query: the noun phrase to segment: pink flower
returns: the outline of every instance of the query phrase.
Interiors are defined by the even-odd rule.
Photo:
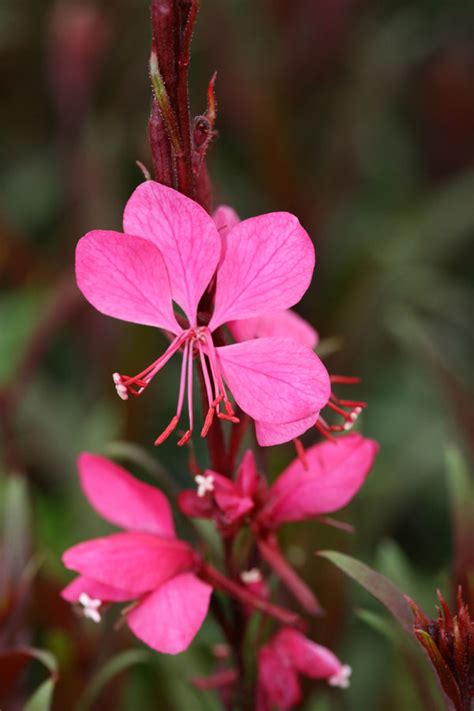
[[[260,650],[258,664],[257,711],[288,711],[298,705],[303,700],[299,680],[300,674],[313,679],[323,679],[333,686],[348,688],[351,668],[342,664],[330,650],[309,640],[302,633],[290,628],[283,628]]]
[[[372,466],[379,447],[375,440],[368,439],[357,433],[353,433],[333,441],[324,441],[306,450],[306,468],[299,459],[295,459],[282,473],[270,488],[265,502],[258,515],[258,524],[266,528],[274,529],[286,522],[302,520],[337,511],[347,505],[362,486]]]
[[[310,348],[289,337],[264,337],[229,345],[215,345],[215,331],[225,324],[283,311],[299,301],[309,285],[314,267],[314,249],[308,235],[294,216],[283,212],[259,216],[236,224],[221,237],[214,221],[200,206],[176,191],[151,181],[139,185],[128,202],[124,214],[124,233],[97,230],[89,233],[79,241],[76,254],[76,274],[79,287],[90,303],[102,313],[120,319],[163,329],[175,336],[166,352],[141,373],[133,377],[113,374],[117,392],[123,399],[142,393],[154,377],[177,351],[182,351],[182,367],[176,414],[155,443],[159,444],[178,426],[187,392],[189,427],[179,444],[187,442],[193,430],[193,369],[195,356],[199,362],[207,395],[208,411],[201,433],[205,437],[215,416],[236,421],[227,388],[240,408],[254,420],[276,427],[312,416],[312,420],[329,399],[330,385],[326,369]],[[212,313],[208,302],[197,316],[201,299],[209,300],[215,283]],[[179,322],[172,308],[175,301],[187,317]],[[288,441],[293,435],[283,428],[279,441]]]
[[[247,520],[256,538],[261,555],[273,569],[306,611],[312,614],[321,614],[321,608],[313,593],[287,562],[279,549],[276,531],[284,523],[304,520],[337,511],[347,505],[362,486],[373,464],[378,448],[378,443],[355,432],[334,441],[323,441],[305,451],[306,468],[298,457],[289,465],[268,489],[262,476],[258,474],[252,452],[248,450],[243,457],[234,482],[214,472],[207,471],[205,476],[213,478],[213,490],[200,497],[195,491],[189,490],[181,492],[178,505],[186,515],[213,519],[224,535],[233,535]]]
[[[78,463],[82,489],[91,504],[102,517],[126,531],[78,544],[64,553],[64,565],[80,574],[61,592],[64,599],[82,604],[85,616],[99,622],[101,608],[108,603],[134,601],[124,614],[128,625],[134,634],[152,648],[163,653],[176,654],[187,648],[201,626],[207,614],[212,588],[193,574],[200,560],[188,544],[176,538],[170,506],[165,496],[157,489],[135,479],[124,469],[104,458],[83,452]]]
[[[179,503],[185,514],[215,518],[220,525],[232,525],[247,516],[252,519],[254,528],[264,532],[276,530],[284,522],[299,521],[336,511],[346,506],[362,486],[372,466],[379,447],[376,442],[357,433],[353,433],[333,441],[324,441],[309,448],[305,451],[306,467],[298,457],[285,469],[268,489],[257,471],[252,451],[246,450],[234,481],[208,469],[205,475],[213,479],[213,488],[202,497],[192,490],[181,492]]]

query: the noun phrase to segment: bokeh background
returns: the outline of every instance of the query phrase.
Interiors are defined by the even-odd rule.
[[[466,565],[458,526],[459,488],[472,448],[472,321],[470,241],[474,232],[474,9],[472,3],[455,0],[203,0],[193,47],[191,87],[194,114],[204,111],[206,82],[217,68],[218,132],[209,160],[216,203],[228,202],[244,217],[272,210],[289,210],[297,214],[314,239],[318,256],[314,283],[298,309],[321,333],[320,351],[332,371],[361,376],[364,382],[346,394],[365,398],[371,405],[360,421],[363,432],[381,442],[381,455],[362,492],[340,518],[356,526],[353,535],[314,523],[290,526],[282,533],[288,555],[327,608],[326,617],[311,624],[313,638],[334,648],[354,669],[352,688],[343,693],[314,683],[307,687],[306,711],[431,709],[429,670],[420,670],[382,609],[327,562],[313,557],[316,549],[331,548],[348,552],[383,572],[433,614],[438,586],[450,598]],[[147,1],[3,0],[0,6],[0,74],[2,101],[0,116],[0,456],[0,652],[22,643],[51,651],[61,668],[52,708],[195,711],[219,708],[212,693],[197,692],[186,680],[212,668],[211,646],[221,638],[210,620],[188,653],[177,658],[160,657],[142,648],[125,629],[114,630],[113,614],[99,627],[77,617],[57,595],[67,578],[59,556],[68,545],[109,530],[88,508],[79,489],[75,466],[76,453],[84,449],[115,455],[138,475],[170,490],[189,481],[186,457],[170,440],[157,452],[150,443],[173,411],[176,377],[173,369],[140,401],[121,403],[110,380],[112,371],[137,372],[166,345],[157,332],[103,318],[84,302],[73,282],[73,254],[76,240],[91,228],[120,229],[123,204],[142,177],[135,160],[151,165],[146,133],[150,96],[147,68],[150,33]],[[15,710],[46,675],[39,665],[31,664],[22,689],[9,701]],[[294,453],[284,445],[264,454],[274,476]],[[198,459],[205,463],[205,450],[197,448]]]

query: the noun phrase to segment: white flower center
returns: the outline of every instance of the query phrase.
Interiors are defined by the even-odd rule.
[[[350,683],[349,679],[352,673],[352,668],[348,665],[342,665],[339,671],[330,677],[329,676],[328,682],[330,686],[337,687],[345,689],[349,687]]]
[[[101,616],[99,610],[103,602],[99,599],[94,599],[90,597],[87,593],[82,593],[79,597],[79,602],[83,608],[84,617],[88,618],[97,623],[101,622]]]
[[[262,581],[262,574],[258,568],[253,568],[247,571],[242,571],[240,575],[241,580],[246,584],[258,583]]]
[[[205,476],[201,475],[197,475],[194,479],[196,483],[198,488],[197,493],[198,497],[204,497],[207,492],[212,492],[214,489],[214,477],[211,475]]]

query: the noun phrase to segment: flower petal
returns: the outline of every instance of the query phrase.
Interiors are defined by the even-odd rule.
[[[315,348],[319,341],[319,337],[317,333],[310,324],[297,314],[290,310],[287,310],[279,312],[231,322],[227,324],[231,333],[235,340],[239,342],[261,337],[281,337],[290,338],[312,349]]]
[[[278,212],[251,218],[236,225],[226,237],[226,254],[218,271],[214,314],[209,325],[211,331],[228,321],[256,316],[288,308],[299,301],[309,286],[315,263],[314,248],[308,235],[295,216],[284,212]]]
[[[187,649],[200,628],[207,614],[212,588],[192,574],[181,574],[165,583],[161,587],[144,598],[127,616],[128,625],[135,635],[149,646],[159,652],[170,654],[177,654]]]
[[[178,505],[182,513],[189,517],[204,518],[213,518],[215,511],[213,500],[208,496],[203,496],[199,497],[195,489],[185,489],[180,492],[178,496]]]
[[[328,649],[311,641],[298,631],[290,628],[284,628],[275,636],[274,643],[279,650],[291,659],[291,663],[298,672],[310,678],[324,679],[338,673],[342,667],[341,663],[335,655]]]
[[[221,490],[216,487],[214,498],[219,508],[225,515],[227,521],[230,525],[238,520],[254,507],[253,501],[248,497],[244,497],[235,491]]]
[[[306,450],[307,470],[299,459],[295,459],[270,488],[269,495],[269,502],[261,512],[261,516],[268,522],[277,525],[285,521],[296,521],[321,514],[335,511],[345,506],[359,490],[371,468],[379,445],[374,441],[363,437],[359,434],[355,433],[339,438],[335,441],[325,441]]]
[[[61,592],[61,597],[69,602],[78,602],[81,595],[85,593],[92,598],[101,600],[103,602],[125,602],[134,598],[134,594],[129,591],[118,589],[93,579],[82,576],[77,576],[74,580],[65,587]]]
[[[76,277],[79,288],[87,299],[97,310],[106,315],[123,320],[163,328],[178,334],[181,330],[177,323],[173,311],[168,273],[162,256],[157,248],[145,240],[116,232],[97,230],[87,234],[79,240],[76,250]]]
[[[152,181],[146,181],[137,187],[127,203],[124,213],[124,229],[127,233],[140,236],[155,244],[162,254],[168,269],[173,299],[183,308],[192,326],[196,325],[197,306],[215,271],[221,252],[221,241],[213,220],[200,205],[173,189]]]
[[[259,483],[259,479],[254,456],[251,449],[245,451],[238,469],[236,479],[236,486],[243,496],[247,496],[252,498],[255,494]]]
[[[273,338],[262,338],[237,344],[216,348],[225,379],[238,405],[255,420],[276,424],[300,419],[321,408],[326,404],[330,394],[330,385],[328,373],[319,358],[309,349],[289,339]]]
[[[81,484],[84,493],[95,510],[104,518],[113,524],[132,531],[142,531],[152,533],[165,537],[174,538],[175,532],[170,505],[163,493],[155,487],[139,481],[132,476],[123,468],[103,457],[83,452],[79,457],[78,462]]]
[[[119,589],[127,590],[136,595],[151,591],[179,573],[192,568],[195,561],[194,554],[187,544],[181,541],[165,539],[148,533],[119,533],[81,543],[64,552],[63,561],[65,566],[85,576]]]
[[[261,446],[271,446],[284,443],[302,435],[315,424],[319,414],[319,411],[304,418],[287,423],[281,424],[273,424],[259,421],[255,423],[256,429],[257,442]]]
[[[275,709],[282,711],[288,711],[298,705],[301,700],[301,690],[297,674],[290,663],[285,661],[280,655],[274,645],[274,640],[261,648],[258,658],[258,685],[257,696],[258,700],[257,709],[264,711],[271,711]]]

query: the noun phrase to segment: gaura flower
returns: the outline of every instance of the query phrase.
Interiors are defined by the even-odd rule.
[[[188,429],[178,443],[182,445],[190,438],[193,430],[193,370],[195,357],[199,362],[208,401],[208,412],[200,434],[206,436],[215,415],[223,419],[236,420],[228,389],[240,408],[258,423],[262,422],[274,427],[315,416],[330,398],[330,383],[326,369],[310,348],[289,337],[263,337],[228,345],[216,345],[216,329],[237,320],[250,319],[285,310],[299,301],[309,285],[314,267],[314,248],[308,235],[294,216],[284,212],[262,215],[237,223],[221,237],[214,221],[198,204],[172,189],[148,180],[135,190],[124,209],[124,233],[96,230],[85,235],[78,243],[76,254],[76,273],[78,286],[90,303],[104,314],[127,321],[161,328],[175,337],[165,353],[138,375],[131,377],[114,373],[114,380],[118,394],[125,400],[130,395],[139,395],[175,353],[182,350],[182,366],[176,414],[155,443],[160,444],[178,426],[187,390]],[[205,312],[197,311],[203,296],[209,299],[215,285],[212,307],[207,303]],[[174,301],[186,316],[178,321],[173,308]],[[293,435],[283,428],[279,441],[288,441]]]
[[[310,678],[326,680],[331,686],[348,688],[351,669],[348,665],[343,665],[330,650],[309,640],[301,633],[290,628],[283,628],[266,644],[260,650],[258,660],[257,711],[288,711],[298,705],[303,699],[298,675],[303,675]]]
[[[252,520],[254,528],[265,534],[278,528],[283,523],[302,520],[334,512],[346,506],[362,486],[372,466],[379,447],[376,442],[357,433],[353,433],[333,441],[324,441],[305,450],[305,465],[298,457],[280,474],[272,485],[268,488],[263,477],[258,474],[252,450],[246,450],[233,481],[211,470],[206,470],[205,476],[208,480],[212,478],[213,488],[202,495],[193,490],[186,490],[180,493],[179,504],[185,514],[213,518],[222,526],[232,525],[247,516]]]
[[[355,432],[334,441],[323,441],[305,451],[305,466],[298,457],[285,469],[269,488],[266,484],[265,479],[258,474],[251,450],[245,452],[234,482],[215,472],[206,471],[206,478],[213,478],[213,490],[201,496],[195,490],[184,490],[179,497],[179,506],[186,515],[213,519],[224,535],[233,535],[244,523],[248,522],[254,534],[261,555],[277,574],[306,611],[312,614],[320,614],[322,610],[313,593],[288,563],[279,548],[276,532],[282,524],[304,520],[335,512],[348,504],[362,486],[373,464],[378,448],[378,443]]]
[[[83,615],[99,623],[102,608],[112,602],[133,602],[123,613],[129,627],[136,636],[152,648],[163,653],[176,654],[187,648],[203,623],[208,610],[212,587],[198,578],[194,573],[199,565],[198,557],[187,543],[176,538],[170,506],[165,496],[157,489],[135,479],[123,468],[100,456],[82,453],[78,463],[82,489],[93,508],[106,520],[126,530],[79,544],[65,552],[63,559],[65,566],[80,574],[62,592],[62,598],[83,605]]]

